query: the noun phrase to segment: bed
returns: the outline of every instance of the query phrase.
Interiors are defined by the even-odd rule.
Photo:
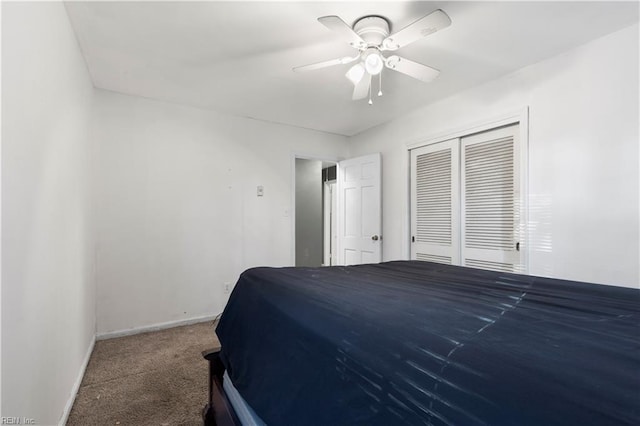
[[[589,425],[640,424],[640,290],[491,271],[419,261],[396,261],[370,265],[317,268],[252,268],[241,274],[215,330],[222,348],[204,354],[210,363],[210,400],[204,411],[205,424],[329,425]],[[233,403],[227,396],[234,391],[241,398]],[[249,406],[250,417],[237,415]]]

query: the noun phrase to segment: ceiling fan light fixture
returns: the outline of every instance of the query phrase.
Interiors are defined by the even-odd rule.
[[[354,85],[358,84],[363,77],[365,72],[365,68],[361,63],[357,63],[349,69],[345,75]]]
[[[334,15],[318,17],[318,21],[328,29],[334,32],[358,51],[354,57],[344,57],[293,68],[295,72],[309,71],[332,66],[357,62],[345,75],[354,85],[352,100],[357,100],[365,99],[369,93],[369,104],[372,104],[372,89],[371,84],[374,76],[379,76],[378,96],[382,96],[382,69],[386,67],[390,70],[403,74],[423,82],[430,82],[438,76],[440,71],[429,66],[393,55],[385,57],[382,52],[397,50],[446,27],[451,26],[451,20],[447,14],[441,10],[437,9],[398,31],[390,35],[391,23],[381,15],[368,15],[359,19],[352,25],[348,24],[338,16]]]
[[[384,60],[378,50],[374,48],[369,48],[364,59],[365,68],[368,73],[372,75],[378,75],[382,71],[384,64]]]

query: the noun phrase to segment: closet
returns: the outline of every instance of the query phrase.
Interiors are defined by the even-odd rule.
[[[411,258],[413,259],[511,272],[525,272],[521,246],[524,227],[521,218],[521,209],[524,204],[520,187],[520,148],[518,123],[499,128],[431,144],[411,150]]]

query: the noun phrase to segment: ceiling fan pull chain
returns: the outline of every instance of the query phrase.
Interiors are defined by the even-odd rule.
[[[369,84],[369,99],[368,104],[371,105],[373,104],[371,96],[372,94],[372,84]]]
[[[379,97],[382,96],[382,71],[379,75],[379,90],[378,95]]]

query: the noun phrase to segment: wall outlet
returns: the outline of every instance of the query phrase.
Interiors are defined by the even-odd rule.
[[[225,282],[223,285],[223,290],[225,294],[229,294],[231,291],[231,283],[229,282]]]

